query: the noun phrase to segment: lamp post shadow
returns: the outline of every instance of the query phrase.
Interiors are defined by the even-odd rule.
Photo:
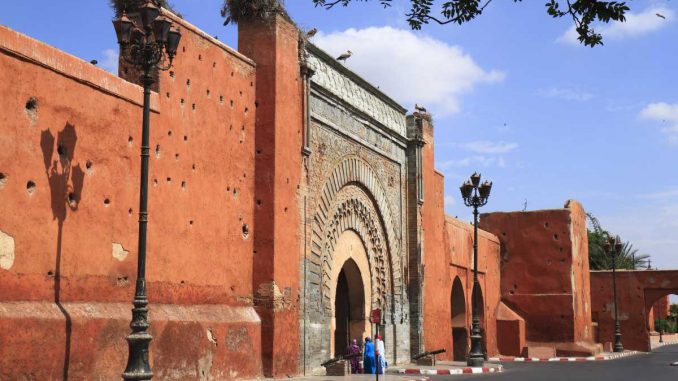
[[[40,141],[46,174],[50,190],[51,206],[53,218],[57,220],[58,228],[54,274],[54,302],[65,317],[65,344],[62,379],[68,381],[69,375],[72,327],[72,320],[70,315],[63,305],[61,299],[62,259],[63,226],[69,210],[73,212],[77,211],[81,196],[85,174],[79,164],[75,166],[72,165],[77,139],[75,128],[72,124],[67,123],[64,127],[55,137],[49,129],[42,131]]]

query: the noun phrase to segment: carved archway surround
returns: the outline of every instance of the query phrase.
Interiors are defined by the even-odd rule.
[[[374,170],[363,160],[354,156],[349,156],[340,161],[327,177],[320,193],[316,211],[313,217],[313,231],[311,246],[312,263],[319,268],[310,270],[321,276],[321,303],[326,315],[331,313],[331,292],[332,256],[338,239],[345,230],[353,230],[360,236],[366,249],[370,266],[370,275],[372,282],[372,298],[373,306],[385,306],[384,296],[388,294],[400,293],[402,280],[400,265],[393,262],[393,256],[399,257],[400,243],[398,231],[393,223],[391,210],[387,200],[384,188]]]

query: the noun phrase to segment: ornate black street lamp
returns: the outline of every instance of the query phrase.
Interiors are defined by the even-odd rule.
[[[129,352],[127,366],[122,376],[124,380],[151,380],[153,375],[149,362],[149,348],[152,338],[149,329],[145,274],[146,254],[147,216],[149,160],[150,97],[151,87],[154,82],[153,74],[156,69],[165,70],[169,69],[176,54],[181,36],[179,28],[173,28],[170,19],[160,15],[160,9],[148,0],[137,10],[143,27],[140,29],[123,11],[120,17],[113,22],[120,47],[120,54],[126,62],[141,70],[141,80],[144,90],[141,154],[141,167],[137,277],[130,327],[132,331],[127,337]]]
[[[471,349],[468,355],[467,364],[472,367],[481,367],[484,362],[484,355],[482,345],[482,334],[480,328],[480,321],[478,313],[478,296],[480,288],[478,276],[478,208],[486,204],[490,194],[492,183],[487,181],[480,185],[481,174],[474,173],[467,182],[462,185],[460,189],[465,205],[469,207],[473,207],[474,221],[474,235],[473,246],[474,268],[474,277],[472,303]]]
[[[609,237],[607,242],[604,243],[604,249],[606,253],[612,257],[612,266],[613,274],[612,272],[613,288],[614,308],[615,326],[614,343],[613,352],[623,352],[624,350],[622,343],[620,325],[618,313],[617,295],[616,286],[616,256],[622,252],[622,243],[620,237],[615,237]]]

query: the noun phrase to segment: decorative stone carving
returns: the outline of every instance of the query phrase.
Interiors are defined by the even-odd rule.
[[[357,109],[373,118],[380,123],[402,136],[406,136],[406,122],[404,112],[395,108],[344,74],[337,70],[331,65],[321,59],[318,55],[312,53],[307,56],[307,63],[315,70],[315,74],[312,79],[313,83],[322,87]]]

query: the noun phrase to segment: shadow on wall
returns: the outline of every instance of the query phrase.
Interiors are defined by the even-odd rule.
[[[42,131],[40,141],[46,174],[50,189],[51,205],[53,216],[58,222],[58,231],[54,275],[54,299],[55,303],[65,317],[66,338],[64,356],[63,379],[68,381],[70,358],[72,321],[69,314],[63,306],[60,299],[62,244],[63,225],[69,209],[74,212],[77,210],[83,186],[85,174],[80,165],[72,166],[72,162],[75,150],[77,139],[75,127],[67,122],[63,129],[54,136],[49,129]],[[56,147],[56,156],[53,154]]]

